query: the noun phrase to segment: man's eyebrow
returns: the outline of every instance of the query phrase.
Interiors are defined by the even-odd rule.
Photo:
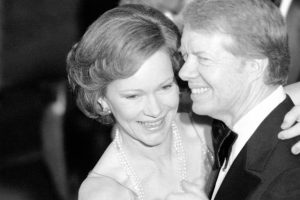
[[[194,55],[199,56],[203,55],[203,52],[201,51],[196,51],[191,53]]]

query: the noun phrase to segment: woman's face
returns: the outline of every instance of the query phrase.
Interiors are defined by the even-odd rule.
[[[116,80],[108,85],[105,100],[112,112],[122,135],[123,139],[133,139],[148,146],[155,146],[161,144],[167,137],[170,131],[171,123],[174,119],[177,111],[179,100],[179,89],[175,81],[173,69],[169,55],[164,50],[159,50],[146,60],[135,74],[128,78]]]

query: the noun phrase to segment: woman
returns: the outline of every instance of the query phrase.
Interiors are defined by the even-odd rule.
[[[174,71],[179,70],[181,58],[177,51],[179,44],[180,35],[176,26],[160,12],[152,8],[140,5],[125,5],[113,9],[105,13],[91,25],[79,43],[75,45],[69,54],[67,59],[69,80],[72,87],[77,96],[77,102],[82,111],[88,116],[104,123],[115,123],[114,130],[114,139],[81,186],[79,193],[79,200],[96,199],[165,199],[170,192],[182,191],[181,182],[184,180],[201,182],[206,184],[204,191],[209,188],[209,175],[211,170],[210,135],[210,127],[205,118],[197,118],[197,123],[193,122],[187,113],[177,113],[179,102],[179,89],[174,76]]]

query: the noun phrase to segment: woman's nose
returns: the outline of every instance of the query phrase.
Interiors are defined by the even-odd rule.
[[[145,114],[152,117],[156,117],[160,116],[161,112],[161,104],[159,100],[156,96],[149,96],[146,103],[145,108]]]

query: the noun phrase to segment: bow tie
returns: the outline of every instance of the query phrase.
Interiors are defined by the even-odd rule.
[[[281,1],[282,0],[272,0],[273,3],[278,7],[280,7]]]
[[[225,168],[227,166],[232,147],[237,137],[237,134],[230,130],[223,122],[218,120],[214,120],[212,124],[213,144],[215,152],[215,161],[214,168],[216,169],[220,169],[225,161]]]

